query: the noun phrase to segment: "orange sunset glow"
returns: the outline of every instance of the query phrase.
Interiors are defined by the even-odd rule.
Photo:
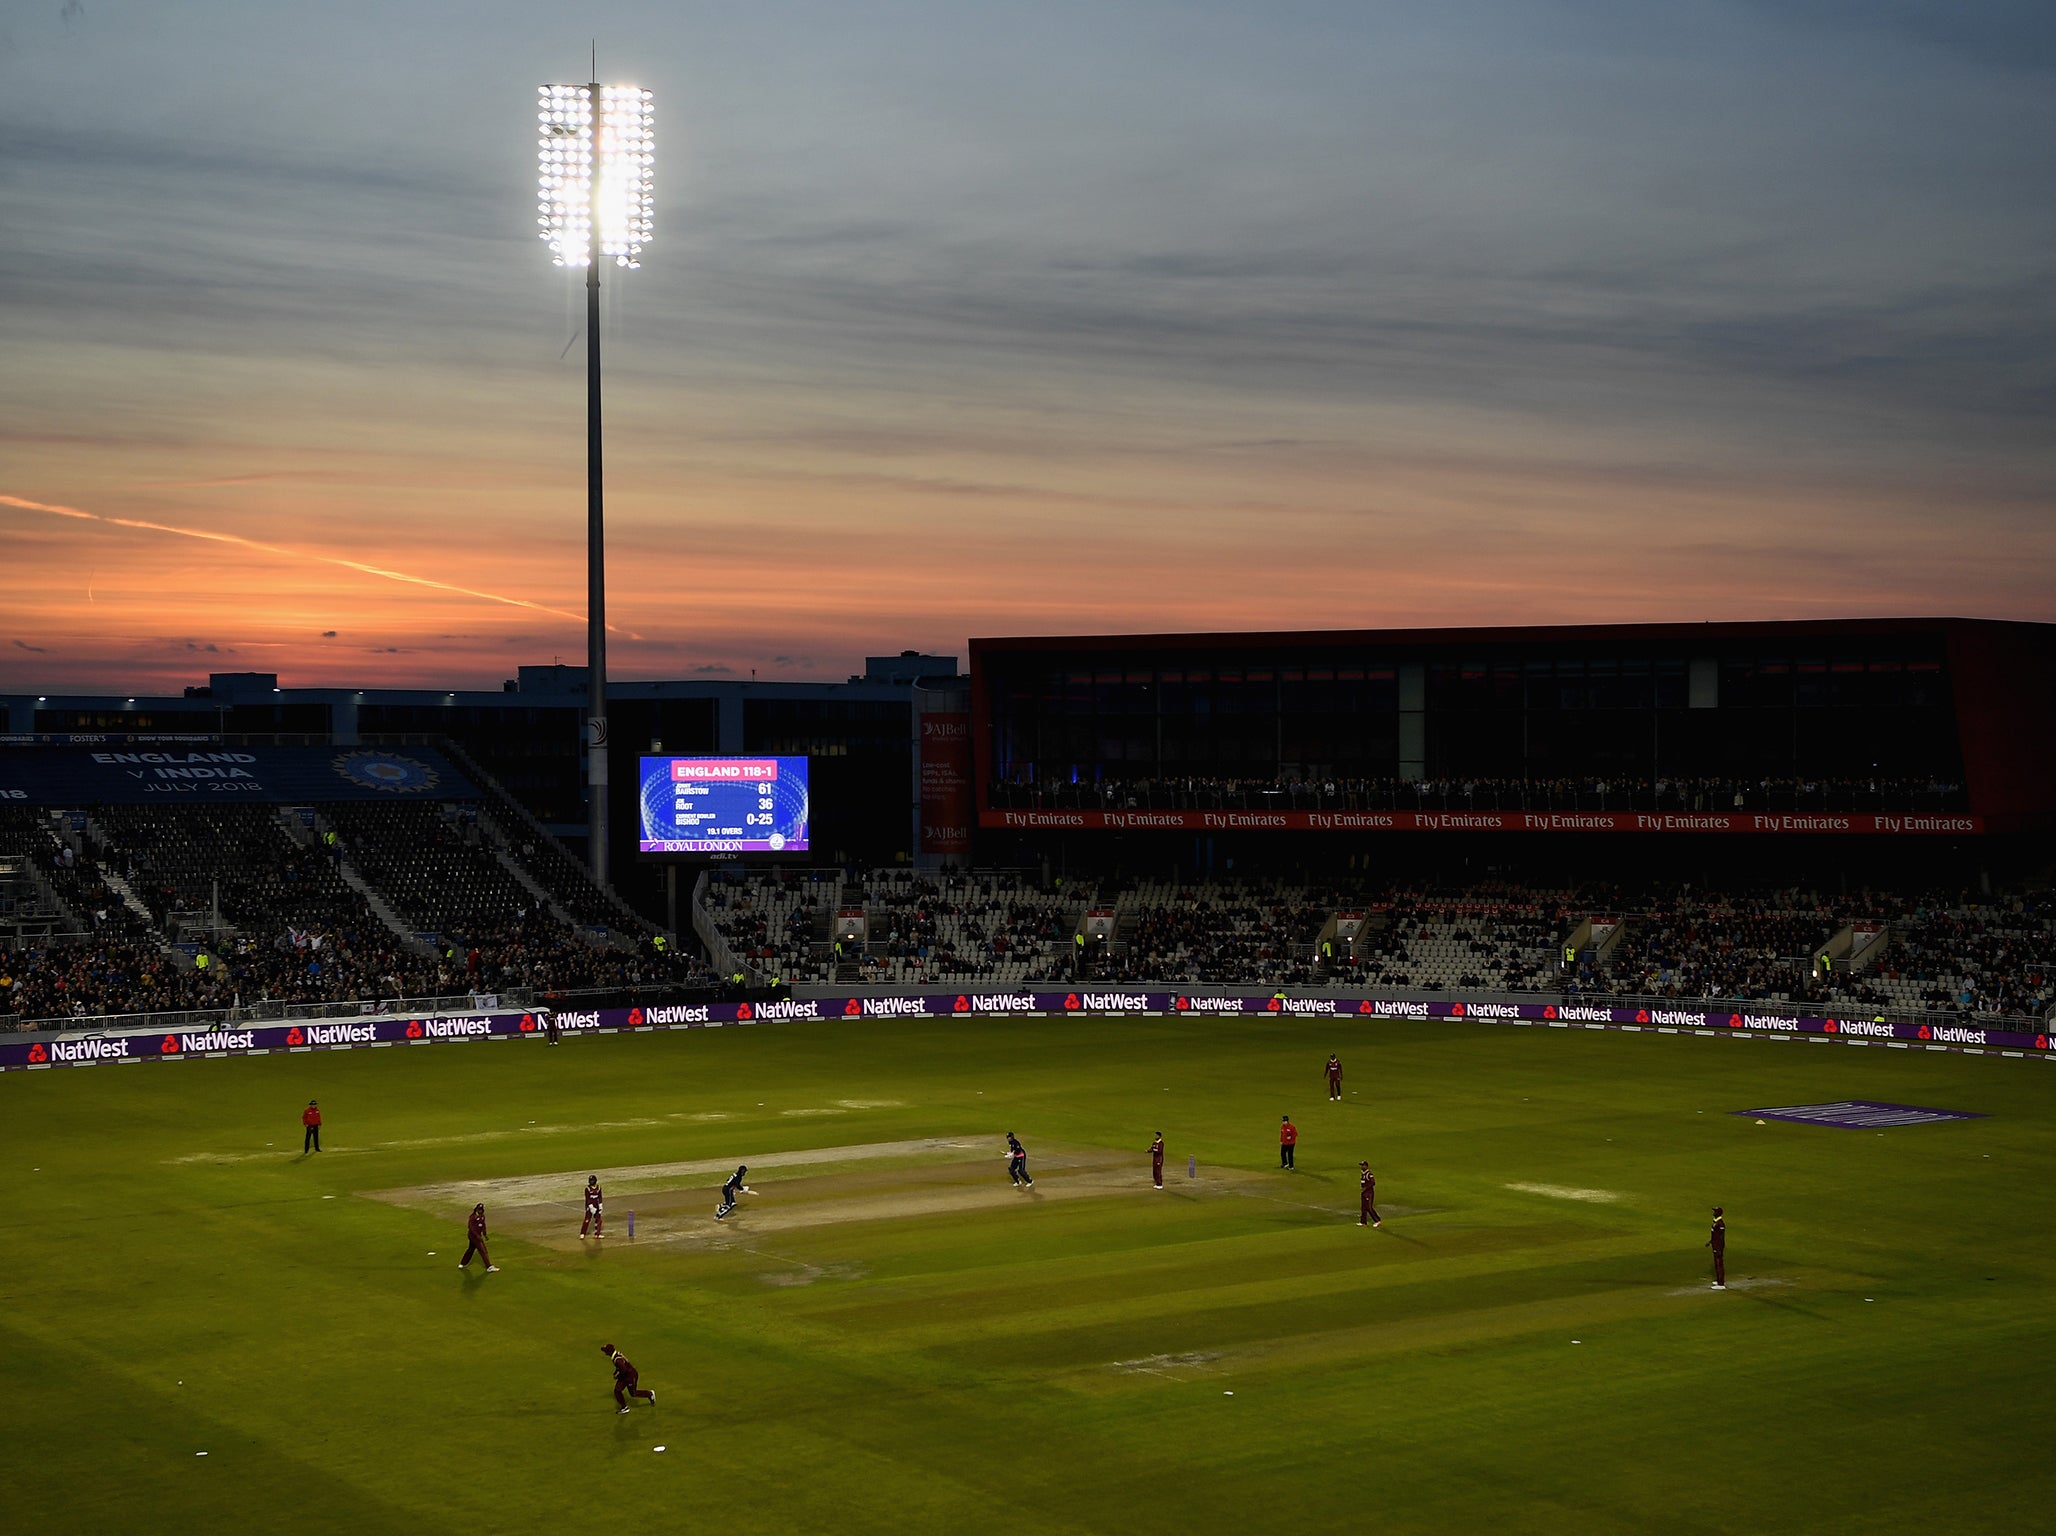
[[[2046,620],[2056,549],[2046,276],[2048,95],[1981,54],[1882,29],[1859,72],[1831,26],[1736,15],[1682,54],[1671,37],[1581,34],[1535,50],[1516,10],[1481,34],[1422,18],[1269,24],[1255,12],[1194,18],[1173,59],[1135,21],[1066,10],[1051,31],[923,7],[891,50],[830,7],[804,57],[772,17],[711,19],[628,5],[619,67],[657,92],[657,235],[638,273],[605,272],[611,664],[616,677],[840,677],[874,652],[961,653],[969,635],[1955,613]],[[483,41],[429,19],[395,76],[377,24],[348,16],[243,18],[233,49],[262,88],[237,101],[238,132],[210,132],[187,81],[216,38],[205,6],[35,22],[16,36],[7,119],[20,131],[0,249],[9,366],[0,382],[1,677],[17,688],[174,688],[216,670],[275,670],[288,685],[496,684],[519,664],[583,659],[585,431],[580,299],[533,234],[529,92],[585,58],[522,6]],[[1892,155],[1895,97],[1913,81],[1938,102],[1918,130],[1957,173]],[[462,52],[465,65],[404,130],[379,103]]]

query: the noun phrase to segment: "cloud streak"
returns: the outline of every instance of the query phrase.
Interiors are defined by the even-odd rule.
[[[519,598],[494,593],[354,560],[260,541],[236,534],[170,525],[146,520],[98,514],[72,507],[42,503],[0,492],[0,506],[129,529],[164,534],[314,562],[390,581],[583,622],[584,615]]]

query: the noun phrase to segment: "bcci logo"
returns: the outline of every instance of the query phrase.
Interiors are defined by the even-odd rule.
[[[427,764],[412,758],[377,752],[354,752],[333,759],[333,769],[347,781],[360,787],[387,793],[407,795],[433,791],[440,783],[440,773]]]

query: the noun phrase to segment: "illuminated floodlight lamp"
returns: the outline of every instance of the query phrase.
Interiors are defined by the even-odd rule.
[[[537,104],[540,237],[550,246],[556,266],[589,267],[597,256],[629,269],[638,268],[641,250],[653,237],[653,93],[641,87],[588,85],[539,86]]]
[[[609,258],[620,268],[635,269],[654,232],[652,91],[633,85],[601,85],[597,81],[582,85],[542,85],[537,92],[539,232],[560,268],[583,269],[586,303],[588,479],[588,716],[585,730],[588,831],[591,869],[599,886],[608,886],[608,789],[605,548],[603,507],[600,268]]]

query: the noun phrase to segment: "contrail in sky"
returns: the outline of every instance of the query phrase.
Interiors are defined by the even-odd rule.
[[[525,600],[479,590],[344,558],[283,547],[232,534],[167,525],[154,522],[105,515],[66,506],[47,504],[0,493],[0,505],[73,519],[232,545],[291,558],[310,560],[404,584],[414,585],[584,622],[584,615]]]

